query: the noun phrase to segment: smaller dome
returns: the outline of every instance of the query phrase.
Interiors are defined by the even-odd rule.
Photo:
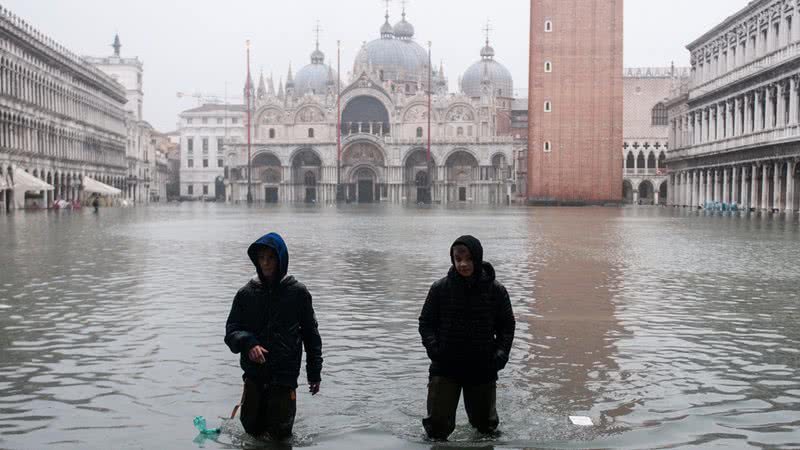
[[[394,36],[394,32],[393,27],[389,24],[388,20],[388,16],[386,22],[382,25],[380,31],[381,37],[390,37]]]
[[[323,52],[318,49],[320,48],[316,48],[312,53],[311,56],[311,60],[312,64],[320,64],[324,63],[324,60],[325,56]]]
[[[486,46],[484,46],[481,50],[480,54],[482,58],[489,59],[494,57],[495,55],[495,50],[487,42]]]
[[[415,30],[412,24],[405,20],[405,13],[403,13],[401,21],[394,25],[394,35],[399,38],[404,39],[409,39],[413,38]]]

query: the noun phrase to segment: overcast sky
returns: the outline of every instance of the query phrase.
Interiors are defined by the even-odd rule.
[[[145,118],[162,132],[176,129],[177,113],[198,104],[194,98],[177,99],[176,92],[183,92],[222,96],[241,96],[245,70],[245,39],[252,40],[252,69],[256,78],[262,68],[267,75],[285,79],[289,61],[295,72],[309,61],[315,38],[313,30],[319,19],[321,29],[321,47],[329,63],[336,65],[336,39],[342,42],[341,74],[346,75],[362,42],[378,38],[385,8],[382,0],[299,0],[282,2],[271,0],[134,0],[2,0],[2,4],[79,55],[110,56],[114,33],[120,33],[123,57],[138,57],[144,62]],[[458,76],[477,59],[484,40],[483,28],[489,19],[492,29],[490,37],[499,61],[511,71],[517,89],[527,89],[529,0],[407,0],[407,18],[416,28],[416,41],[424,46],[432,40],[434,62],[443,60],[451,91],[456,90]],[[749,0],[625,0],[625,67],[688,65],[687,44],[747,4]],[[390,21],[395,24],[400,18],[401,0],[391,0]]]

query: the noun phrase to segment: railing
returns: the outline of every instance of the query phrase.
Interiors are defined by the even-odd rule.
[[[697,84],[692,80],[689,86],[690,90],[689,99],[692,100],[707,94],[747,76],[775,66],[790,59],[800,55],[800,42],[796,42],[753,61],[716,78]]]
[[[768,144],[791,139],[800,139],[800,125],[791,125],[783,128],[765,130],[743,136],[729,138],[719,141],[675,149],[671,154],[673,158],[684,158],[724,152],[744,147]]]
[[[623,173],[627,176],[661,176],[666,175],[666,168],[625,168]]]

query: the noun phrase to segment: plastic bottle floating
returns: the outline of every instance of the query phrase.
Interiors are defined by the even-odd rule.
[[[201,434],[206,436],[219,434],[222,430],[219,428],[215,428],[209,429],[207,428],[206,419],[202,416],[196,416],[193,421],[195,427]]]

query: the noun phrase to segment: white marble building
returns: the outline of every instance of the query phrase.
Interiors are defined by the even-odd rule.
[[[0,7],[0,211],[27,206],[47,207],[55,200],[85,200],[82,181],[87,176],[120,189],[124,187],[127,173],[125,146],[126,135],[124,106],[126,101],[124,88],[109,76],[65,48],[6,9]],[[25,173],[48,183],[55,189],[35,192],[22,192],[20,178],[28,177]]]
[[[668,104],[670,127],[670,149],[666,155],[670,173],[669,205],[697,207],[710,202],[735,203],[746,209],[781,212],[797,212],[800,200],[800,95],[798,88],[800,74],[800,7],[797,0],[755,0],[690,44],[692,73],[690,82],[681,88]]]
[[[254,200],[260,202],[333,202],[337,199],[356,202],[440,202],[506,203],[510,198],[514,181],[513,139],[511,133],[511,112],[513,97],[513,81],[508,70],[497,61],[487,38],[476,62],[465,71],[457,93],[449,93],[443,67],[434,68],[429,64],[428,51],[414,41],[414,27],[404,17],[392,27],[387,14],[385,22],[380,28],[380,37],[364,44],[354,61],[352,74],[341,84],[340,115],[337,106],[338,76],[318,47],[311,53],[310,63],[295,73],[289,69],[285,85],[281,82],[276,90],[272,80],[261,80],[253,93],[251,183]],[[225,163],[229,170],[225,179],[225,199],[236,202],[247,201],[247,142],[243,139],[225,146]],[[428,99],[429,75],[432,93],[430,132],[431,150],[428,156]],[[186,166],[182,164],[181,183],[200,184],[200,179],[184,180]],[[341,147],[337,141],[337,116],[341,118]],[[211,195],[210,177],[204,178]]]

